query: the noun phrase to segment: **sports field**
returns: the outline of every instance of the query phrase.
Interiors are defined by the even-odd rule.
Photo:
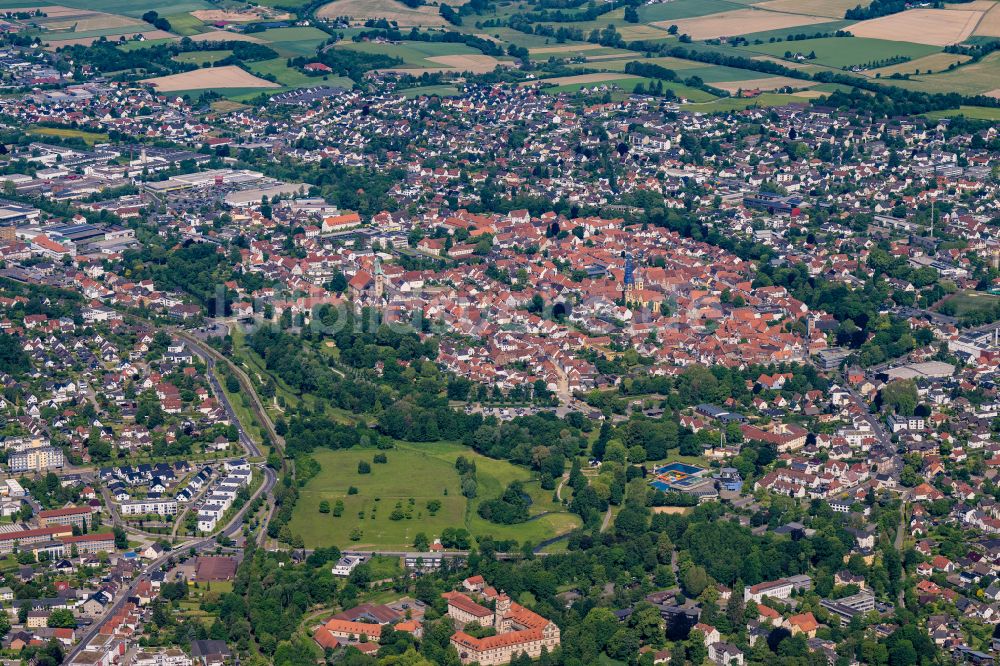
[[[318,450],[312,454],[323,470],[302,489],[289,527],[292,533],[301,535],[307,547],[336,545],[340,547],[409,549],[417,532],[423,532],[432,540],[447,527],[465,527],[474,535],[490,534],[497,538],[537,542],[566,532],[579,525],[579,519],[551,501],[552,492],[542,490],[529,471],[506,462],[483,457],[458,443],[437,442],[424,444],[400,444],[400,448],[386,451],[387,464],[371,464],[371,474],[357,474],[358,461],[372,462],[376,449]],[[532,497],[531,520],[517,525],[496,525],[479,517],[476,509],[481,501],[499,496],[507,485],[514,480],[525,482],[525,490]],[[478,497],[470,501],[461,495],[461,482],[453,464],[460,454],[475,462],[477,467]],[[344,503],[343,516],[319,513],[319,502],[325,500],[333,507],[338,499]],[[440,501],[441,507],[433,517],[426,507],[430,500]],[[396,521],[390,517],[398,502],[406,517]],[[350,536],[355,527],[363,531],[360,540],[352,543]],[[357,494],[348,495],[350,485],[358,489]]]
[[[172,59],[181,63],[189,63],[201,66],[206,63],[212,64],[228,57],[232,55],[232,50],[218,50],[195,51],[180,53]]]

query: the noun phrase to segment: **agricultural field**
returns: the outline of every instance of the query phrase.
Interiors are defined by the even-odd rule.
[[[919,8],[856,23],[849,28],[856,37],[864,37],[884,40],[912,42],[937,46],[943,46],[962,42],[972,34],[983,15],[983,11],[932,9]]]
[[[314,54],[318,46],[330,38],[328,34],[316,28],[310,27],[289,27],[287,28],[276,28],[253,34],[253,36],[270,46],[284,57],[304,56]]]
[[[703,63],[672,57],[658,57],[650,58],[630,57],[628,58],[603,61],[596,63],[591,62],[570,64],[570,68],[581,69],[598,69],[617,72],[624,72],[626,65],[630,62],[639,62],[658,65],[675,71],[681,76],[689,76],[689,70],[706,67]]]
[[[953,64],[957,65],[967,62],[970,58],[964,55],[944,53],[942,52],[915,59],[904,63],[875,69],[866,73],[870,76],[888,77],[894,74],[913,74],[917,72],[930,73],[947,71],[948,67]]]
[[[815,59],[806,60],[801,62],[839,69],[884,60],[898,56],[916,59],[931,55],[940,51],[937,47],[916,43],[854,37],[831,37],[824,38],[770,43],[741,47],[741,50],[751,53],[781,58],[787,53],[807,55],[815,53]]]
[[[926,92],[957,92],[969,95],[986,94],[995,96],[1000,95],[1000,51],[988,55],[978,62],[968,64],[954,70],[928,75],[911,76],[909,80],[893,81],[893,85]]]
[[[638,12],[641,23],[652,23],[699,17],[723,12],[743,9],[747,3],[735,2],[727,0],[675,0],[654,4],[645,4],[639,8]]]
[[[407,41],[397,44],[382,44],[370,42],[348,42],[338,43],[335,48],[374,54],[380,54],[398,58],[402,60],[404,66],[418,68],[429,68],[442,66],[437,58],[453,56],[467,56],[482,55],[480,51],[471,47],[458,43],[422,42]]]
[[[404,64],[391,69],[416,75],[426,72],[435,72],[452,71],[456,72],[469,71],[478,73],[489,72],[505,62],[495,57],[483,54],[478,50],[463,44],[430,42],[404,42],[400,44],[380,44],[368,42],[344,42],[336,46],[336,48],[368,53],[388,55],[402,59]]]
[[[987,107],[963,106],[957,109],[937,111],[926,114],[927,117],[934,119],[946,118],[962,116],[971,119],[987,120],[1000,122],[1000,109]]]
[[[36,0],[0,0],[0,9],[9,9],[31,7],[40,7],[49,14],[47,7],[56,5],[64,7],[123,15],[128,17],[139,18],[147,11],[154,10],[165,16],[179,13],[211,8],[211,4],[206,0],[144,0],[137,2],[130,0],[61,0],[57,3],[51,2],[40,2]]]
[[[205,24],[205,22],[190,13],[177,14],[169,15],[165,17],[170,23],[171,31],[182,36],[190,36],[211,30],[211,28]]]
[[[189,36],[192,41],[242,41],[256,43],[264,43],[264,40],[257,36],[249,34],[212,29],[208,31]]]
[[[974,33],[976,36],[995,37],[1000,37],[1000,3],[994,2],[990,2],[993,6],[985,12]]]
[[[48,136],[64,138],[80,138],[90,145],[97,143],[102,143],[108,141],[108,137],[107,133],[90,132],[78,129],[45,127],[33,127],[28,130],[29,134],[41,136],[43,137]]]
[[[400,443],[396,449],[385,451],[388,463],[371,465],[371,474],[357,474],[358,461],[372,462],[376,449],[318,450],[311,455],[321,464],[321,472],[302,489],[289,527],[292,533],[302,536],[307,547],[336,545],[342,548],[410,548],[416,533],[423,532],[432,539],[448,527],[466,527],[474,535],[490,534],[497,538],[513,538],[538,542],[566,532],[579,525],[579,519],[552,502],[552,491],[543,491],[528,471],[507,462],[484,457],[457,443],[438,442],[423,444]],[[525,482],[525,490],[532,497],[531,520],[517,525],[497,525],[484,520],[476,512],[479,502],[499,496],[508,483],[516,480]],[[461,494],[461,482],[453,464],[460,454],[476,462],[478,493],[476,499],[468,500]],[[319,513],[319,503],[324,500],[334,507],[338,499],[344,503],[343,516]],[[428,510],[427,502],[438,500],[442,506],[433,516]],[[399,520],[389,518],[398,503],[405,516]],[[354,543],[350,539],[351,532],[356,526],[362,530],[362,537]],[[347,494],[350,486],[357,487],[357,494]]]
[[[765,2],[755,3],[754,6],[761,9],[780,12],[826,17],[834,19],[842,19],[847,11],[861,4],[856,0],[766,0]]]
[[[809,101],[810,97],[807,90],[806,94],[800,93],[785,94],[771,93],[764,93],[754,98],[720,98],[704,103],[693,103],[688,106],[687,110],[706,113],[736,111],[751,108],[763,108],[796,103],[806,105]]]
[[[400,92],[408,99],[413,99],[422,96],[428,96],[449,97],[459,95],[459,88],[449,85],[433,85],[431,86],[424,86],[406,89]]]
[[[723,82],[716,82],[711,85],[735,95],[739,90],[753,90],[772,91],[787,87],[794,88],[805,88],[810,87],[813,83],[788,77],[775,76],[763,78],[738,80]]]
[[[395,21],[400,27],[423,26],[442,26],[448,24],[440,15],[437,5],[426,5],[413,9],[395,0],[336,0],[320,7],[316,14],[320,18],[334,18],[344,16],[352,17],[357,23],[361,23],[370,18],[384,18],[391,21]],[[460,2],[450,3],[454,7],[465,3]]]
[[[285,58],[276,58],[269,60],[247,63],[247,66],[251,71],[259,76],[273,75],[278,83],[286,87],[308,87],[323,84],[349,88],[354,84],[349,78],[332,75],[321,77],[312,77],[294,68],[289,68]]]
[[[156,87],[159,92],[171,92],[212,89],[259,88],[270,88],[279,87],[278,84],[270,82],[255,76],[236,66],[226,66],[196,70],[148,79],[142,81]]]
[[[701,40],[790,28],[796,28],[826,22],[826,17],[768,11],[751,8],[745,8],[694,18],[658,22],[653,24],[662,27],[676,25],[680,34],[688,34],[692,39]]]

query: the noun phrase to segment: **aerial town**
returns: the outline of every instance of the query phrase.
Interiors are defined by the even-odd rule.
[[[991,0],[944,4],[737,2],[515,2],[421,3],[201,1],[177,3],[69,0],[49,5],[0,0],[0,662],[36,666],[302,666],[559,665],[874,666],[994,665],[1000,660],[1000,105],[976,78],[1000,60],[1000,16]]]

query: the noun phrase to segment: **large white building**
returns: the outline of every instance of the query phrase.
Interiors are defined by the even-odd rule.
[[[44,446],[10,454],[7,465],[12,473],[36,471],[40,472],[45,470],[62,468],[65,464],[65,457],[62,449],[50,446]]]
[[[176,515],[178,510],[178,502],[174,499],[148,499],[144,500],[139,500],[122,502],[120,506],[122,516],[134,516],[154,514],[163,516]]]

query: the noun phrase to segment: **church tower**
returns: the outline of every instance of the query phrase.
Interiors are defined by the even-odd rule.
[[[625,256],[625,261],[622,297],[626,305],[635,301],[638,292],[642,291],[644,287],[643,279],[640,272],[636,269],[633,256],[631,252],[627,252]]]
[[[382,268],[380,258],[376,255],[374,267],[374,295],[376,299],[380,299],[384,297],[385,291],[385,285],[386,277]]]

